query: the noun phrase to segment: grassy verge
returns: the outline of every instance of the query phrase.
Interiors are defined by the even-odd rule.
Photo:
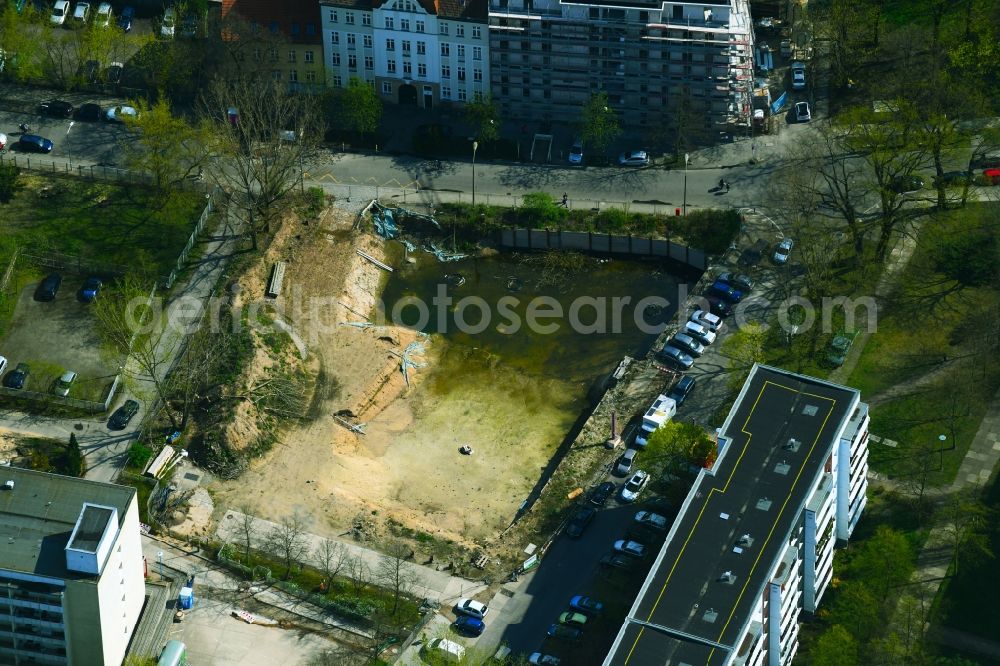
[[[18,440],[18,450],[27,455],[28,465],[32,470],[71,476],[83,476],[85,469],[79,460],[74,462],[68,443],[62,441],[33,437],[27,437]]]
[[[139,513],[139,521],[148,525],[150,522],[147,507],[150,496],[156,483],[156,480],[141,475],[140,471],[131,470],[127,469],[120,474],[117,482],[123,485],[127,485],[136,488]]]
[[[72,259],[97,266],[113,264],[159,274],[168,272],[185,243],[204,204],[204,196],[189,192],[175,192],[166,197],[159,196],[148,188],[114,184],[75,178],[47,175],[23,174],[24,186],[4,208],[4,214],[0,220],[0,231],[8,241],[34,252],[69,255]]]
[[[621,208],[607,208],[599,211],[589,210],[569,210],[560,206],[550,195],[542,193],[525,194],[523,206],[512,208],[496,206],[461,204],[442,204],[434,216],[444,229],[454,228],[457,235],[464,240],[480,240],[484,235],[499,229],[517,226],[530,228],[589,232],[622,235],[632,234],[667,239],[715,254],[724,252],[739,232],[740,222],[738,212],[731,210],[699,210],[682,217],[631,212]]]

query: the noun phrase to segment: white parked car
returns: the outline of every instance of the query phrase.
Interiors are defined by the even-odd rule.
[[[626,502],[634,502],[645,488],[649,481],[649,477],[648,473],[642,470],[637,470],[621,490],[621,499]]]
[[[793,240],[789,238],[784,238],[777,246],[774,253],[773,258],[774,263],[783,265],[787,263],[789,258],[790,252],[794,244]]]
[[[166,9],[161,23],[160,34],[162,37],[173,38],[175,34],[177,16],[175,8],[172,6]]]
[[[50,18],[51,23],[55,25],[63,25],[70,10],[70,4],[68,0],[56,0],[53,6],[53,9]]]
[[[478,601],[464,597],[457,602],[455,609],[458,613],[479,619],[483,619],[488,614],[488,606]]]
[[[795,62],[791,66],[791,70],[792,88],[796,90],[806,89],[805,63]]]
[[[73,15],[73,22],[80,25],[86,24],[89,17],[90,5],[88,2],[78,2],[75,7]]]
[[[108,2],[101,2],[98,8],[95,17],[95,25],[105,27],[110,25],[112,18],[113,12],[111,4]]]
[[[798,102],[795,106],[795,114],[797,122],[809,122],[811,119],[811,114],[809,106],[807,102]]]
[[[629,540],[619,540],[614,543],[614,551],[639,558],[645,557],[646,553],[646,546],[638,542]]]
[[[710,345],[716,340],[716,334],[707,327],[702,324],[693,321],[689,321],[685,323],[683,331],[685,334],[705,345]]]
[[[0,375],[1,377],[6,370],[8,363],[7,359],[5,357],[1,356],[0,357]]]
[[[138,111],[134,108],[130,106],[117,106],[109,109],[104,116],[106,121],[124,123],[126,118],[134,119],[138,117]]]
[[[722,319],[718,316],[708,311],[702,310],[697,310],[690,316],[690,321],[697,323],[703,326],[713,333],[717,333],[722,326]]]
[[[53,390],[55,394],[64,397],[68,396],[71,387],[77,378],[77,373],[72,371],[66,371],[58,380]]]

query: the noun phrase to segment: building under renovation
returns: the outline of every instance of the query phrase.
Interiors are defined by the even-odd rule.
[[[594,93],[605,92],[622,125],[654,133],[676,129],[692,137],[715,138],[719,132],[748,124],[751,105],[754,36],[748,0],[704,0],[699,2],[636,0],[489,0],[491,92],[506,117],[563,123],[579,121],[582,104]]]

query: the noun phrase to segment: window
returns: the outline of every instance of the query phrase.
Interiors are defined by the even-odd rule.
[[[464,37],[465,33],[463,25],[460,24],[456,26],[456,36],[460,37]],[[461,96],[461,91],[460,94]]]
[[[338,23],[338,12],[335,10],[329,10],[328,15],[328,21],[332,23]]]
[[[472,50],[473,52],[473,60],[479,61],[482,60],[482,47],[474,46]]]
[[[472,29],[472,37],[475,39],[481,39],[481,27],[479,26],[473,26]]]
[[[300,34],[300,24],[294,21],[291,25],[290,34],[294,36],[296,36]]]
[[[409,31],[410,29],[410,24],[409,19],[401,19],[400,23],[401,27],[400,29],[403,31]]]
[[[407,40],[403,40],[402,43],[402,53],[405,54],[409,54],[411,51],[411,42]]]
[[[356,35],[353,33],[347,33],[347,43],[348,49],[353,50],[356,46]]]
[[[271,21],[269,24],[269,31],[273,34],[277,34],[279,31],[279,25],[277,21]]]
[[[309,63],[314,63],[314,53],[311,49],[304,52],[304,62]]]
[[[357,57],[353,54],[348,54],[348,66],[350,70],[357,70]]]
[[[385,81],[382,84],[382,93],[385,95],[392,95],[392,86],[391,82]]]
[[[451,88],[448,86],[441,86],[441,95],[442,99],[451,99]]]
[[[458,44],[457,46],[456,44],[457,53],[457,57],[461,59],[465,59],[465,46],[462,44]]]
[[[441,43],[441,56],[446,57],[450,56],[450,44],[446,43]]]
[[[343,85],[342,77],[339,75],[334,75],[332,78],[332,84],[336,87],[342,87]]]
[[[372,14],[368,12],[362,12],[362,25],[367,26],[372,26]]]
[[[394,21],[393,17],[387,16],[384,20],[385,24],[385,28],[389,30],[393,30],[394,28]]]
[[[282,77],[282,73],[281,70],[275,69],[276,70],[272,70],[272,79],[275,81],[280,81]]]
[[[387,72],[391,74],[396,74],[396,60],[387,60]]]
[[[467,100],[467,94],[465,89],[463,88],[459,88],[458,91],[458,100],[463,102]]]
[[[446,64],[442,64],[441,70],[441,74],[442,78],[450,78],[451,72],[450,65]]]
[[[459,81],[466,81],[466,70],[464,66],[459,66],[457,69],[457,77]]]
[[[363,44],[365,48],[373,48],[373,39],[372,35],[367,35],[363,35]]]
[[[305,34],[308,36],[314,36],[316,33],[316,28],[315,24],[311,22],[307,22],[305,26]]]
[[[395,43],[394,39],[386,39],[386,50],[389,51],[395,51]]]
[[[373,56],[367,55],[364,58],[365,70],[369,70],[373,69],[374,63]]]
[[[447,23],[443,22],[439,22],[439,34],[448,36],[449,32],[449,27]]]
[[[270,49],[269,52],[269,60],[272,62],[277,62],[278,58],[277,50],[275,49]]]
[[[297,70],[292,69],[294,70],[289,70],[289,80],[294,83],[299,81],[298,80]]]
[[[316,74],[315,72],[311,70],[307,70],[306,73],[306,81],[311,84],[315,82],[316,78]]]
[[[340,42],[340,36],[338,32],[334,32],[332,33],[331,34],[331,44],[338,45]]]
[[[337,52],[333,52],[331,55],[331,64],[334,66],[339,66],[341,63],[341,55]]]
[[[416,41],[416,50],[418,55],[426,55],[426,43],[422,41]]]
[[[293,50],[291,50],[288,54],[288,62],[291,63],[296,63],[297,59],[297,52]]]
[[[483,78],[483,72],[480,68],[475,68],[474,71],[474,76],[473,80],[476,82],[482,82]]]
[[[416,20],[415,25],[416,32],[422,33],[425,32],[425,22],[421,20]]]
[[[355,25],[355,17],[353,12],[345,12],[345,23],[349,25]]]
[[[412,76],[412,64],[408,61],[403,61],[403,76],[406,77]]]
[[[418,63],[418,77],[426,78],[427,74],[427,68],[425,63]]]
[[[262,61],[261,60],[261,53],[260,49],[255,48],[253,51],[254,60],[258,62]],[[336,36],[336,33],[334,33],[334,36]]]

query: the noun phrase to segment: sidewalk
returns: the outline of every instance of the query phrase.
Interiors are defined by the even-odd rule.
[[[411,595],[431,599],[445,605],[453,605],[459,598],[471,596],[488,588],[486,584],[453,576],[426,566],[404,561],[402,567],[414,582],[411,587]],[[239,545],[242,541],[242,537],[239,533],[239,526],[244,515],[238,511],[228,510],[220,522],[216,534],[218,540]],[[330,540],[344,545],[352,557],[361,559],[366,563],[370,571],[376,572],[384,556],[376,551],[346,540],[334,538]],[[255,518],[257,540],[277,527],[277,523]],[[314,534],[306,534],[309,556],[316,552],[325,538]]]

